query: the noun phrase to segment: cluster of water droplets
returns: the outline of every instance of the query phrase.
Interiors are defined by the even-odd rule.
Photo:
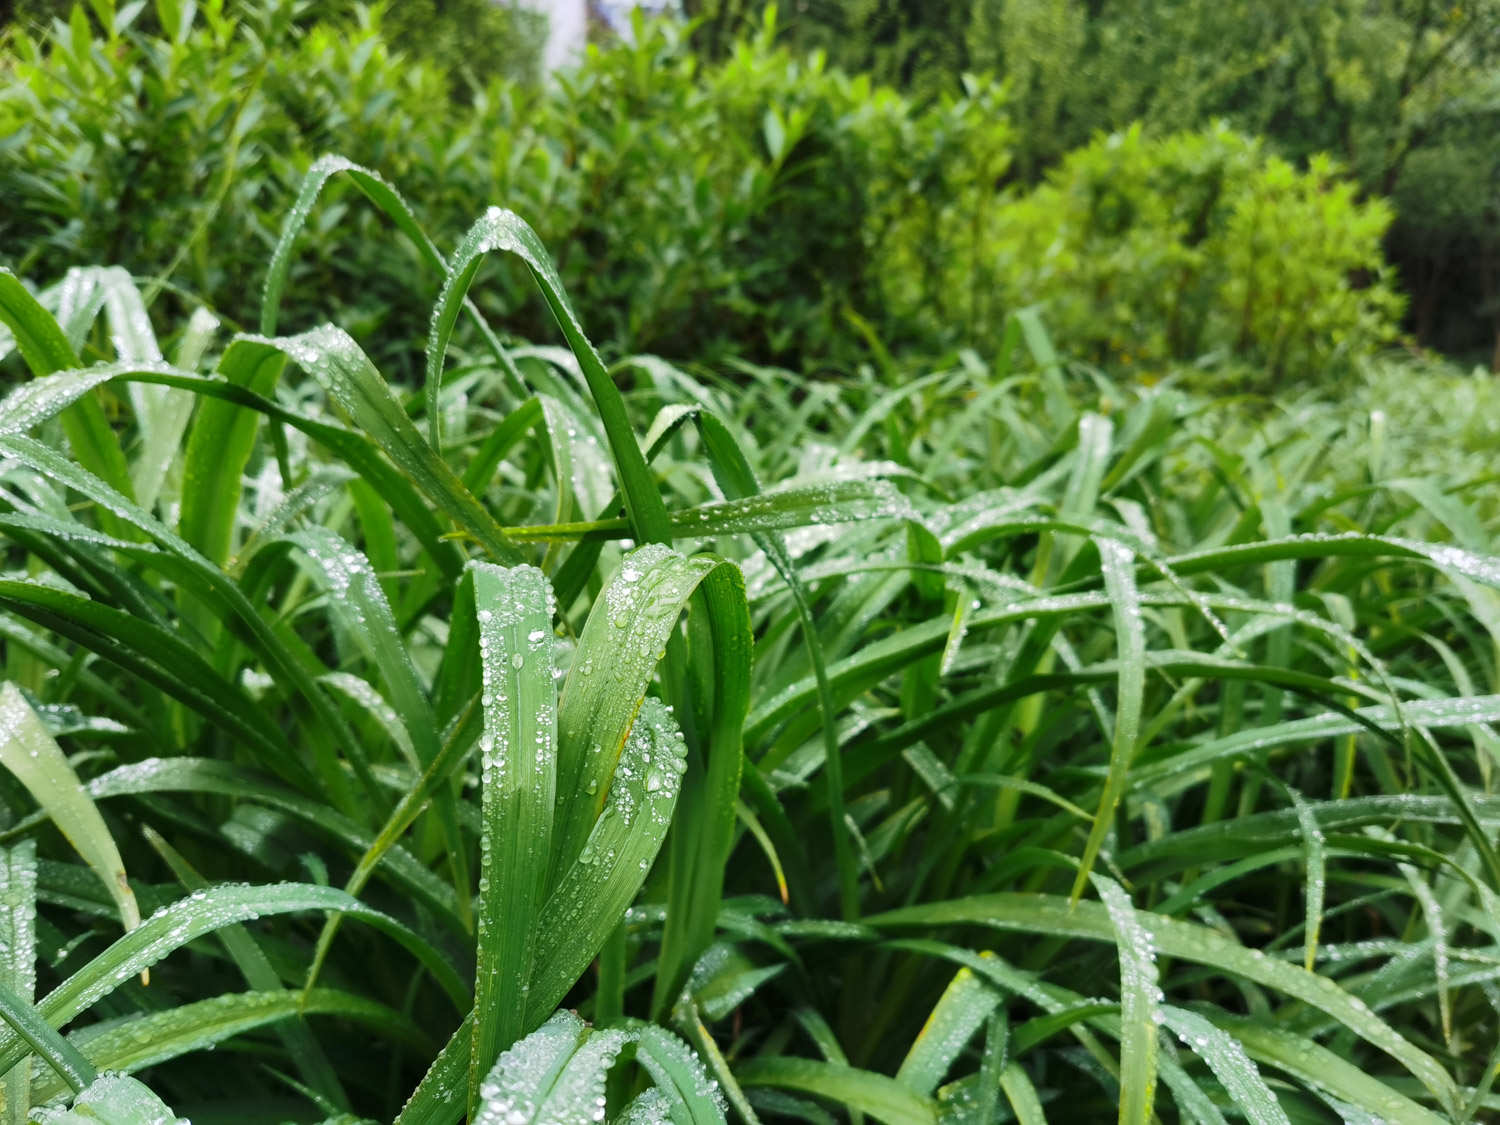
[[[508,784],[528,784],[533,779],[514,775],[515,762],[529,759],[537,779],[556,775],[556,706],[543,706],[523,717],[514,711],[520,675],[531,664],[538,672],[533,679],[551,686],[553,680],[555,635],[550,626],[555,609],[555,597],[544,575],[533,567],[519,567],[506,572],[495,599],[483,601],[476,609],[481,665],[481,702],[484,717],[480,745],[481,778],[489,808],[489,796]],[[525,749],[516,743],[518,728],[529,724],[534,745]]]
[[[1114,880],[1096,874],[1091,877],[1099,891],[1115,932],[1121,972],[1122,1019],[1149,1017],[1160,1024],[1162,1019],[1161,1007],[1164,997],[1159,985],[1156,961],[1157,951],[1151,936],[1142,924],[1126,892]]]
[[[30,1119],[36,1125],[84,1125],[101,1120],[114,1121],[128,1121],[132,1125],[191,1125],[187,1119],[177,1117],[142,1083],[124,1074],[104,1071],[77,1096],[72,1109],[59,1106],[33,1110]]]
[[[919,522],[920,516],[907,497],[888,481],[855,479],[833,481],[760,493],[750,497],[711,503],[674,516],[674,525],[684,532],[707,535],[794,529],[809,525],[822,526],[884,518],[901,518]]]
[[[619,841],[634,827],[637,817],[643,814],[651,818],[651,835],[658,839],[665,834],[686,767],[686,742],[669,708],[654,696],[645,699],[622,749],[603,811],[578,858],[582,862],[613,866],[618,858]],[[654,855],[654,848],[651,855],[642,855],[636,862],[644,875]]]
[[[1288,1117],[1240,1042],[1196,1012],[1171,1006],[1160,1008],[1160,1022],[1174,1033],[1181,1042],[1206,1062],[1232,1099],[1247,1115],[1248,1119],[1268,1125],[1290,1125]]]
[[[540,1125],[586,1125],[605,1121],[606,1111],[606,1081],[609,1070],[625,1047],[634,1037],[632,1033],[619,1029],[594,1030],[554,1083],[535,1120]]]
[[[667,1074],[663,1062],[672,1064],[672,1079],[680,1083],[682,1075],[691,1076],[691,1086],[681,1090],[682,1095],[719,1114],[721,1119],[727,1108],[727,1102],[717,1081],[710,1076],[697,1056],[682,1039],[655,1024],[641,1027],[639,1034],[640,1049],[636,1058],[660,1084]]]
[[[615,1125],[657,1125],[672,1120],[672,1105],[660,1088],[653,1086],[644,1091],[631,1101],[620,1115],[616,1118]]]
[[[23,382],[0,401],[0,434],[24,433],[55,417],[97,386],[109,381],[113,376],[112,371],[98,372],[66,372],[42,377]]]
[[[978,493],[936,510],[928,519],[928,526],[938,538],[945,551],[966,538],[993,528],[1005,527],[1042,505],[1043,499],[1034,493],[1007,488],[1001,488]]]
[[[546,1083],[556,1073],[557,1065],[575,1052],[588,1032],[584,1021],[571,1011],[563,1010],[557,1012],[539,1028],[504,1051],[480,1086],[478,1111],[473,1118],[473,1125],[534,1125]]]

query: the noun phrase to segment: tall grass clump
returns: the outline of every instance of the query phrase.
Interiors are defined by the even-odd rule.
[[[168,326],[119,268],[79,268],[39,290],[0,272],[9,392],[0,404],[3,853],[0,857],[0,1061],[7,1119],[156,1121],[173,1111],[204,1121],[653,1122],[1477,1121],[1495,1113],[1496,887],[1499,560],[1474,461],[1427,466],[1392,421],[1311,399],[1279,413],[1091,378],[1060,360],[1034,312],[1011,316],[998,346],[916,374],[900,368],[814,383],[745,362],[722,374],[637,355],[603,363],[532,228],[507,210],[486,210],[454,247],[434,242],[385,180],[344,160],[315,163],[267,261],[261,306],[229,313],[255,331],[229,332],[207,309]],[[405,238],[436,298],[416,388],[390,382],[338,326],[280,335],[279,298],[334,179],[345,180]],[[507,346],[471,301],[495,257],[524,268],[554,316],[562,343]]]

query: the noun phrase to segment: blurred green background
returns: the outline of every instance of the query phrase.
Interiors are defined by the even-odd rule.
[[[1153,376],[1182,366],[1260,388],[1337,375],[1357,359],[1398,344],[1490,366],[1500,357],[1500,131],[1500,3],[1405,0],[949,0],[943,4],[893,0],[686,0],[684,18],[640,22],[626,43],[601,20],[582,64],[544,79],[538,66],[547,20],[533,11],[487,0],[410,0],[389,6],[273,0],[227,3],[26,0],[1,7],[0,262],[41,280],[81,263],[118,262],[150,282],[153,301],[225,308],[256,287],[298,178],[316,156],[331,150],[377,169],[420,205],[435,236],[453,240],[486,204],[508,205],[536,225],[605,348],[708,361],[733,356],[817,373],[899,354],[995,347],[1005,313],[1036,302],[1071,355]],[[426,305],[406,298],[417,259],[365,212],[332,208],[315,222],[348,229],[299,253],[289,307],[297,325],[335,319],[371,341],[394,374],[415,370]],[[486,287],[491,310],[518,336],[536,337],[546,314],[519,276]]]

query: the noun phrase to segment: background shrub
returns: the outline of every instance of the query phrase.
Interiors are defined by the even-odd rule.
[[[1500,0],[1431,3],[1409,0],[1128,0],[956,0],[926,4],[887,0],[801,0],[783,5],[788,41],[829,51],[833,64],[870,72],[918,96],[959,88],[968,71],[991,73],[1006,84],[1014,121],[1026,123],[1014,139],[1013,173],[1022,184],[1036,185],[1065,155],[1094,137],[1142,122],[1151,136],[1207,127],[1222,117],[1243,132],[1264,138],[1270,150],[1301,166],[1319,152],[1334,155],[1366,193],[1393,198],[1398,206],[1384,245],[1412,299],[1408,324],[1425,346],[1500,364],[1500,270],[1494,231],[1500,154],[1495,73],[1500,56]],[[701,19],[701,49],[717,56],[774,0],[685,0]]]
[[[898,93],[774,46],[772,23],[719,66],[705,67],[669,22],[640,27],[636,45],[591,52],[581,69],[547,88],[491,76],[454,97],[451,72],[425,56],[407,57],[390,47],[409,17],[358,8],[353,23],[303,23],[300,5],[273,0],[229,14],[219,5],[169,34],[101,25],[82,8],[41,39],[13,32],[9,88],[0,101],[0,189],[10,205],[0,219],[0,258],[22,271],[53,275],[84,261],[113,261],[215,307],[254,287],[281,223],[279,206],[316,155],[336,148],[427,203],[436,229],[454,238],[473,214],[497,200],[536,219],[588,321],[617,347],[704,358],[732,354],[815,366],[846,362],[865,348],[849,312],[896,345],[933,347],[958,337],[979,319],[985,270],[972,224],[993,211],[994,187],[1007,162],[1010,130],[993,87],[977,82],[922,109]],[[344,241],[315,238],[294,271],[287,306],[291,323],[337,318],[363,338],[381,324],[381,359],[410,374],[427,320],[404,288],[417,258],[378,235],[377,220],[333,208],[319,217],[319,235],[347,223]],[[548,314],[518,276],[501,277],[492,304],[521,335],[535,334]]]
[[[1274,381],[1292,372],[1317,372],[1392,339],[1401,307],[1381,257],[1381,239],[1391,219],[1391,209],[1380,200],[1361,201],[1327,158],[1315,158],[1305,172],[1266,152],[1260,144],[1223,127],[1150,140],[1139,127],[1101,139],[1067,157],[1046,183],[1006,211],[1005,296],[1012,302],[1045,301],[1049,325],[1068,346],[1095,361],[1154,367],[1211,356],[1234,359]]]
[[[1033,166],[1035,135],[1061,125],[1032,95],[1066,59],[1068,10],[1025,10],[1053,32],[1054,55],[1038,55],[1030,80],[1012,73],[1011,94],[1041,121],[1018,140],[999,86],[973,77],[921,99],[828,66],[824,54],[778,46],[774,15],[710,63],[674,22],[638,23],[634,43],[591,50],[583,65],[546,86],[393,49],[412,40],[413,9],[332,8],[317,20],[292,0],[257,5],[156,6],[150,28],[82,5],[40,39],[13,32],[7,89],[0,97],[1,261],[44,277],[96,260],[123,264],[146,282],[148,302],[170,317],[198,302],[224,308],[257,289],[294,185],[319,153],[341,151],[423,202],[439,242],[454,243],[470,217],[497,202],[533,218],[582,312],[612,355],[638,351],[712,363],[732,357],[808,370],[846,370],[876,354],[938,354],[963,345],[995,350],[1006,312],[1040,301],[1061,344],[1096,362],[1125,357],[1140,370],[1179,360],[1228,364],[1274,381],[1288,370],[1321,371],[1390,341],[1399,309],[1379,247],[1392,215],[1384,203],[1361,200],[1328,160],[1314,157],[1302,171],[1225,127],[1158,138],[1142,126],[1075,151],[1032,191],[1010,177],[1016,146]],[[409,288],[437,297],[417,253],[363,209],[322,210],[291,275],[284,324],[304,327],[334,318],[370,346],[386,369],[407,380],[417,372],[428,319]],[[540,336],[550,316],[521,274],[501,268],[481,303],[519,337]]]

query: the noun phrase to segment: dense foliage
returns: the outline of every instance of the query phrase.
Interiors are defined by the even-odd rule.
[[[1258,380],[1279,384],[1291,373],[1302,379],[1369,352],[1394,336],[1400,304],[1381,263],[1380,242],[1391,216],[1387,206],[1356,200],[1353,184],[1338,180],[1329,161],[1316,158],[1306,173],[1262,152],[1258,144],[1223,128],[1147,141],[1138,127],[1071,153],[1042,187],[1006,209],[1000,277],[1009,308],[1037,300],[1047,311],[1049,328],[1073,350],[1101,362],[1157,372],[1207,357],[1243,362]]]
[[[204,316],[157,328],[123,270],[81,269],[37,294],[0,272],[0,313],[16,387],[0,404],[4,810],[1,1012],[7,1115],[77,1090],[77,1110],[127,1125],[161,1118],[152,1093],[99,1072],[144,1070],[153,1093],[195,1120],[418,1122],[832,1120],[832,1112],[893,1123],[1073,1120],[1470,1121],[1492,1114],[1496,910],[1497,592],[1492,474],[1497,392],[1489,379],[1371,384],[1344,402],[1288,397],[1272,412],[1086,376],[1060,361],[1033,313],[1012,318],[993,361],[823,380],[742,364],[736,386],[646,356],[601,363],[533,233],[511,214],[493,209],[445,256],[381,180],[337,160],[318,163],[268,270],[257,335],[232,335]],[[415,241],[421,291],[442,283],[418,393],[402,392],[336,327],[278,337],[280,283],[332,205],[317,194],[329,175],[346,179]],[[506,347],[491,333],[445,375],[447,344],[483,259],[518,255],[556,313],[567,347]]]
[[[1395,200],[1397,213],[1387,247],[1413,300],[1411,324],[1425,345],[1490,360],[1500,339],[1500,155],[1496,69],[1500,59],[1500,4],[1493,0],[949,0],[782,0],[783,25],[790,43],[826,50],[835,65],[870,74],[920,96],[958,88],[964,73],[987,73],[1004,82],[1017,123],[1013,170],[1028,185],[1098,133],[1120,132],[1139,121],[1153,136],[1208,127],[1221,118],[1299,165],[1324,153],[1346,166],[1365,192]],[[759,19],[771,0],[686,0],[686,8],[701,17],[700,47],[716,55]]]
[[[1389,216],[1380,204],[1360,202],[1326,162],[1300,172],[1223,129],[1153,141],[1099,142],[1071,157],[1048,184],[1002,190],[1014,150],[1034,129],[1017,130],[996,85],[973,79],[921,102],[778,45],[773,22],[708,66],[669,22],[639,28],[635,44],[592,53],[584,65],[546,88],[491,78],[454,97],[451,73],[429,59],[396,52],[395,13],[364,12],[357,26],[306,23],[300,6],[274,0],[264,5],[161,9],[172,34],[143,32],[116,16],[106,30],[82,7],[48,39],[13,38],[12,80],[0,96],[0,258],[24,275],[57,276],[70,266],[109,261],[141,277],[154,304],[184,314],[198,303],[225,310],[257,283],[298,180],[318,154],[332,149],[377,169],[423,202],[433,228],[454,240],[472,215],[497,199],[535,221],[584,317],[614,354],[638,349],[693,362],[733,357],[815,371],[846,369],[885,353],[938,355],[954,347],[998,348],[1007,313],[1043,300],[1059,344],[1084,356],[1198,360],[1276,376],[1340,370],[1396,335],[1379,240]],[[398,379],[412,379],[433,282],[423,281],[418,258],[357,208],[334,207],[321,215],[288,280],[286,323],[307,326],[332,314]],[[549,313],[521,275],[498,276],[480,301],[523,339],[545,332]]]

